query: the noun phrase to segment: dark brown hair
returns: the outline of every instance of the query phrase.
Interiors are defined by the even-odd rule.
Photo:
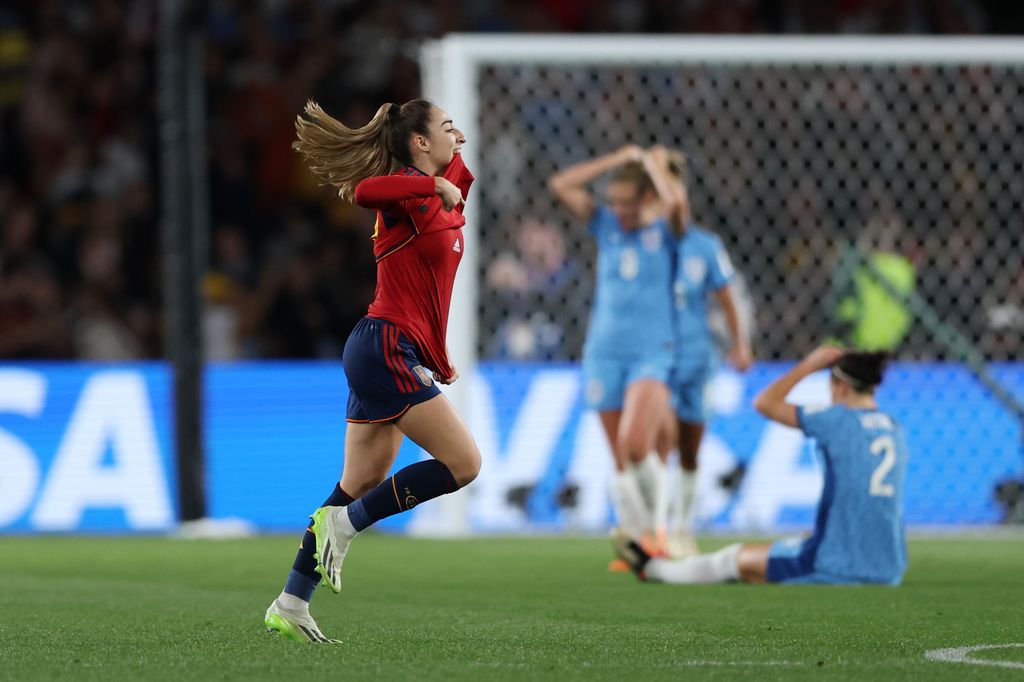
[[[833,376],[849,384],[857,391],[863,393],[873,392],[876,387],[882,383],[884,373],[889,361],[889,353],[879,351],[873,352],[854,351],[845,353],[833,367]]]

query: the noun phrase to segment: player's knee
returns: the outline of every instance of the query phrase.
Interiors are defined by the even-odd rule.
[[[620,453],[625,461],[632,462],[638,462],[643,460],[648,453],[648,439],[645,434],[634,430],[620,435],[618,444]]]
[[[453,477],[460,488],[464,487],[473,481],[479,473],[482,462],[482,458],[478,449],[473,447],[454,460],[448,465]]]

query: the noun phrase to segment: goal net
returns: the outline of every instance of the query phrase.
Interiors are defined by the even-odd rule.
[[[494,431],[478,496],[467,504],[489,508],[497,527],[597,527],[604,514],[601,441],[572,390],[558,387],[558,372],[571,372],[580,355],[593,290],[594,246],[582,226],[557,205],[545,183],[554,170],[630,143],[667,145],[687,153],[694,220],[720,235],[739,273],[740,295],[759,366],[747,376],[724,372],[714,384],[716,413],[706,445],[710,471],[702,475],[706,524],[777,526],[806,522],[820,484],[812,459],[797,441],[766,428],[749,411],[749,396],[779,370],[776,362],[795,360],[826,339],[893,349],[898,363],[888,398],[907,425],[914,459],[908,485],[908,518],[922,524],[991,522],[1000,514],[991,492],[1000,477],[1020,474],[1020,436],[1011,401],[1024,393],[1020,361],[1024,348],[1024,42],[986,39],[707,38],[483,36],[451,36],[423,48],[424,92],[448,111],[470,140],[464,153],[478,180],[469,203],[466,254],[455,296],[449,343],[461,366],[481,368],[455,398],[473,412],[474,426]],[[716,476],[741,462],[749,475],[738,494],[718,489]],[[1001,406],[962,361],[968,358],[1006,393]],[[513,431],[522,429],[533,437],[518,452]],[[765,466],[784,467],[776,481]],[[1004,362],[987,369],[977,359]]]

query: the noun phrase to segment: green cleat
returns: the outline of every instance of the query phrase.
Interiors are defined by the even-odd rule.
[[[281,606],[276,599],[266,611],[264,622],[268,633],[275,634],[290,640],[302,643],[317,643],[340,644],[340,640],[330,639],[324,636],[311,616],[306,612],[290,611]]]
[[[344,516],[340,522],[336,511],[344,507],[326,506],[316,510],[311,517],[313,521],[312,529],[316,540],[315,558],[317,562],[316,572],[322,576],[324,583],[335,593],[340,592],[342,563],[355,532]]]

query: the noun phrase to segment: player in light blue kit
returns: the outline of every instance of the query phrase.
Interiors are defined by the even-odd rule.
[[[664,149],[645,150],[629,144],[616,151],[556,172],[549,180],[551,190],[575,218],[585,222],[598,247],[596,294],[583,354],[586,400],[588,407],[597,411],[615,459],[616,472],[612,482],[612,499],[619,525],[629,534],[639,538],[650,530],[650,509],[640,489],[638,468],[655,446],[655,439],[669,409],[670,395],[667,383],[673,360],[673,343],[671,287],[674,241],[673,226],[662,215],[680,215]],[[607,204],[598,203],[587,185],[608,171],[614,171],[607,186]]]
[[[773,543],[735,544],[714,553],[677,560],[651,559],[637,543],[625,540],[616,548],[642,579],[671,583],[710,583],[740,580],[753,583],[900,584],[907,564],[902,504],[907,455],[902,429],[889,415],[879,409],[873,393],[881,382],[885,363],[884,353],[845,352],[833,347],[821,347],[758,395],[754,406],[769,419],[801,430],[815,441],[824,466],[824,483],[813,534],[808,538]],[[785,401],[786,396],[806,375],[831,366],[832,406],[799,407]]]
[[[688,208],[680,218],[683,228],[677,241],[675,271],[673,283],[674,315],[675,365],[670,381],[677,422],[669,432],[675,431],[680,459],[676,489],[674,532],[663,544],[671,557],[683,557],[698,552],[692,532],[697,480],[697,459],[708,415],[707,398],[709,384],[719,364],[719,355],[708,318],[708,298],[713,295],[723,312],[731,342],[728,359],[735,370],[746,371],[752,363],[752,353],[748,336],[741,326],[731,284],[734,272],[722,242],[716,235],[693,222],[688,214],[689,201],[686,192],[685,156],[678,152],[669,152],[669,170],[676,180],[675,189],[684,199],[678,203]],[[655,512],[667,516],[667,510]]]

